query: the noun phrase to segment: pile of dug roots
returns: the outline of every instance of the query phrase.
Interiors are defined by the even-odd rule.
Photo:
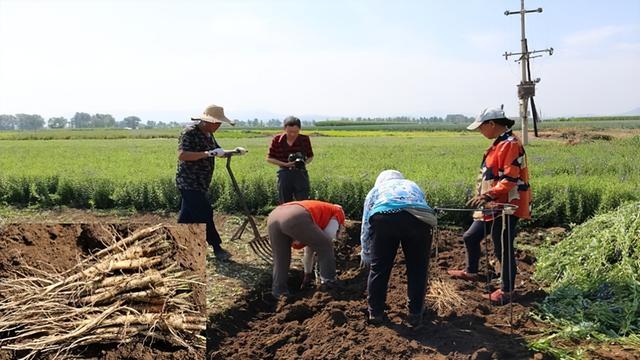
[[[195,351],[204,347],[205,341],[200,334],[206,327],[206,319],[192,298],[192,286],[202,283],[203,279],[198,279],[179,268],[172,260],[179,246],[162,224],[138,230],[126,238],[120,238],[114,230],[112,238],[103,240],[107,246],[65,272],[45,271],[23,264],[14,269],[12,276],[0,282],[0,346],[4,349],[25,352],[28,359],[43,354],[50,354],[56,357],[63,357],[77,348],[89,345],[109,343],[123,343],[142,337],[151,342],[159,340]]]

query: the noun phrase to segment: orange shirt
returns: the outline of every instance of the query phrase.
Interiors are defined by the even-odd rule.
[[[494,202],[514,204],[518,207],[513,216],[523,219],[531,219],[531,189],[529,183],[528,164],[524,148],[519,139],[509,130],[498,137],[484,155],[478,189],[478,194],[490,196]],[[485,215],[483,220],[490,221],[493,217]]]
[[[345,215],[341,206],[317,200],[303,200],[301,201],[296,201],[290,202],[280,205],[281,206],[298,205],[304,207],[310,214],[315,224],[324,229],[328,224],[332,217],[335,217],[340,225],[344,224],[345,220]],[[295,249],[301,249],[305,247],[305,245],[299,242],[294,240],[291,245]]]
[[[304,200],[300,201],[295,201],[286,203],[280,206],[297,205],[302,206],[309,212],[312,217],[314,222],[322,229],[326,227],[332,217],[335,217],[339,224],[344,224],[345,220],[345,215],[343,209],[338,205],[317,200]]]

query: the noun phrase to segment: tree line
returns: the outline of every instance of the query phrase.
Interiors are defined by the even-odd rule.
[[[62,117],[53,117],[46,120],[38,114],[30,114],[0,115],[0,130],[38,130],[47,127],[51,129],[60,129],[64,128],[79,129],[102,128],[126,128],[131,129],[148,128],[166,128],[181,127],[180,123],[174,121],[168,123],[148,120],[145,124],[138,116],[127,116],[118,122],[112,115],[96,113],[92,115],[84,112],[76,112],[74,116],[69,119]],[[312,121],[306,120],[302,121],[303,127],[356,124],[401,123],[423,124],[436,123],[467,123],[472,122],[473,118],[458,114],[450,114],[443,117],[409,117],[405,116],[391,117],[358,117],[352,118],[344,117],[334,120]],[[237,120],[237,127],[262,128],[277,128],[282,127],[282,119],[274,119],[262,120],[256,118],[245,120]]]
[[[18,114],[12,115],[4,114],[0,115],[0,130],[37,130],[42,129],[46,126],[51,129],[74,128],[79,129],[102,128],[127,128],[131,129],[146,128],[165,128],[178,127],[181,125],[176,122],[164,123],[166,122],[147,121],[145,125],[140,118],[136,116],[128,116],[119,121],[109,114],[103,114],[97,113],[92,115],[88,113],[80,112],[76,112],[74,116],[69,119],[62,117],[54,117],[50,118],[46,121],[41,115],[35,114]]]

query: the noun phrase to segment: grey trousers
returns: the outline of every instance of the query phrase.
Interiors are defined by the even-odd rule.
[[[321,278],[325,280],[335,280],[336,272],[336,264],[332,241],[313,220],[305,208],[299,205],[278,206],[269,215],[267,223],[269,238],[273,251],[273,275],[272,294],[277,297],[288,292],[287,280],[291,259],[291,244],[294,239],[309,247],[317,253],[320,273]]]

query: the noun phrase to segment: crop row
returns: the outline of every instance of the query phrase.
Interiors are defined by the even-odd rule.
[[[126,208],[144,211],[177,211],[179,204],[179,193],[175,187],[176,139],[126,140],[0,141],[0,203],[17,206],[99,208]],[[462,207],[472,191],[480,160],[488,141],[477,136],[451,134],[447,136],[351,138],[320,137],[312,139],[316,156],[309,168],[312,186],[312,197],[342,204],[351,218],[360,218],[363,200],[380,170],[393,168],[401,171],[424,188],[430,205],[438,207]],[[582,222],[590,216],[616,207],[623,202],[640,198],[640,166],[633,156],[640,143],[640,137],[622,140],[596,141],[570,146],[552,141],[536,141],[527,147],[534,195],[534,224],[542,226],[563,225]],[[265,214],[276,205],[275,168],[264,161],[269,139],[264,138],[224,139],[224,147],[247,146],[249,155],[232,159],[231,165],[249,205],[254,213]],[[218,161],[210,191],[218,211],[237,213],[240,209],[237,195],[232,191],[223,161]],[[466,220],[467,216],[448,214],[445,220],[459,222]]]

